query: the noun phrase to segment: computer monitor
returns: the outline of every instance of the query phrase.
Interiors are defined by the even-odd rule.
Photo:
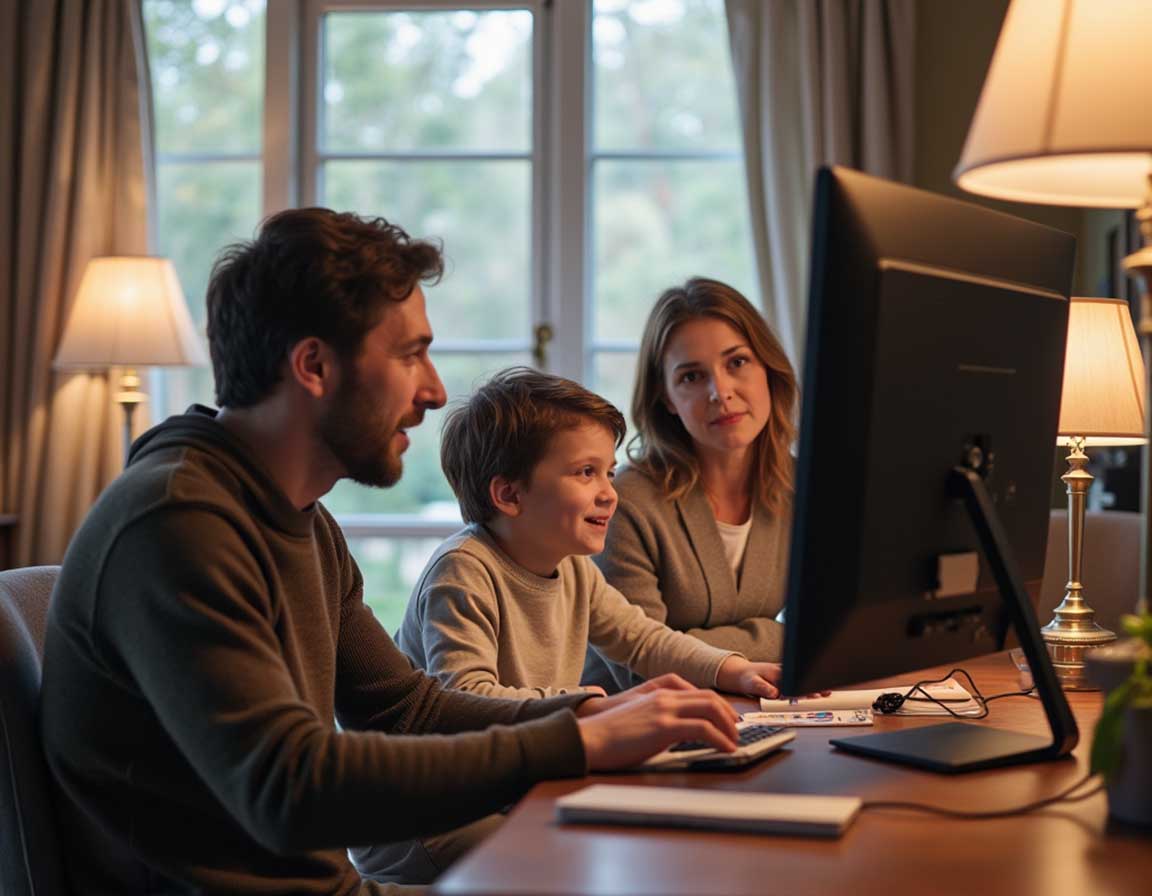
[[[799,695],[1001,651],[1012,627],[1026,653],[1053,733],[1048,739],[963,722],[833,740],[842,749],[950,772],[1066,755],[1077,742],[1076,726],[1043,645],[1028,588],[1037,595],[1044,564],[1075,242],[1072,236],[1035,223],[842,168],[824,168],[816,175],[814,229],[781,689]]]

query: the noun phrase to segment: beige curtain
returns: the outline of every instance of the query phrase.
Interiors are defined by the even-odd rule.
[[[754,241],[765,312],[795,364],[801,365],[806,315],[811,196],[815,172],[821,164],[838,164],[906,182],[912,179],[915,0],[726,0],[728,24],[741,112]]]
[[[4,362],[0,371],[0,512],[18,514],[14,555],[15,566],[59,562],[74,530],[96,497],[121,466],[120,417],[104,375],[60,375],[51,366],[70,304],[88,258],[109,254],[146,254],[148,247],[147,186],[150,99],[139,0],[40,0],[0,5],[0,339]]]

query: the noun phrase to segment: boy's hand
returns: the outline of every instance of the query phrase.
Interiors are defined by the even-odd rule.
[[[773,699],[779,696],[779,690],[776,684],[780,680],[781,668],[779,663],[751,662],[742,657],[733,655],[725,659],[717,673],[716,688],[729,692]]]
[[[631,767],[675,742],[690,740],[701,740],[728,753],[737,747],[736,712],[717,693],[691,688],[686,690],[658,688],[639,693],[637,688],[613,698],[586,700],[577,710],[579,727],[590,770],[597,771]],[[586,706],[593,711],[581,713]],[[630,699],[619,700],[630,693]],[[616,699],[615,705],[605,705]]]

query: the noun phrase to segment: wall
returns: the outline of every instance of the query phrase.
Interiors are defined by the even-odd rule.
[[[914,183],[925,189],[962,198],[1071,233],[1078,238],[1079,252],[1073,293],[1094,295],[1089,289],[1100,278],[1089,267],[1096,259],[1086,251],[1085,226],[1086,213],[1078,209],[1008,203],[979,197],[959,190],[952,182],[952,170],[957,165],[1009,0],[920,0],[917,6],[916,91],[916,153]]]

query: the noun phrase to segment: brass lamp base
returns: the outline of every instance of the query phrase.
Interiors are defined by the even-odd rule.
[[[1095,612],[1084,598],[1081,576],[1086,496],[1093,477],[1085,468],[1088,459],[1083,450],[1085,437],[1069,437],[1070,453],[1067,458],[1069,469],[1061,478],[1067,484],[1068,506],[1068,520],[1069,578],[1063,600],[1054,612],[1054,619],[1041,629],[1041,635],[1047,647],[1058,679],[1065,690],[1099,690],[1085,677],[1085,655],[1092,649],[1114,642],[1117,635],[1095,622]]]
[[[1088,681],[1085,668],[1085,657],[1093,649],[1115,642],[1117,638],[1116,634],[1094,622],[1083,623],[1070,623],[1060,619],[1059,616],[1041,629],[1041,635],[1048,649],[1054,670],[1061,685],[1066,690],[1099,690],[1098,686]]]

